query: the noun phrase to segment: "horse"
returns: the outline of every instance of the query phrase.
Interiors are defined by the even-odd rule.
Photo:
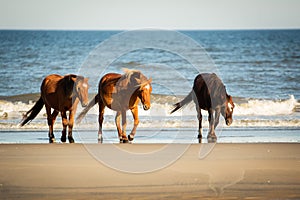
[[[171,114],[186,105],[193,100],[196,106],[197,116],[199,123],[198,136],[199,142],[201,142],[202,136],[202,118],[201,109],[208,111],[209,131],[208,130],[207,140],[213,142],[217,140],[215,130],[219,122],[220,112],[225,120],[227,126],[231,125],[233,121],[232,117],[233,113],[233,110],[235,106],[231,96],[227,94],[226,88],[218,76],[214,73],[210,74],[208,73],[198,74],[195,78],[192,91],[181,101],[173,105],[174,107]]]
[[[99,82],[98,89],[98,94],[94,97],[86,108],[81,112],[77,118],[78,124],[86,114],[94,105],[98,103],[99,107],[99,116],[98,120],[99,124],[98,138],[98,142],[101,143],[103,142],[102,129],[102,125],[104,118],[104,110],[106,106],[112,110],[116,111],[115,121],[120,142],[126,143],[133,140],[136,132],[137,127],[139,123],[138,112],[138,105],[141,100],[144,110],[149,110],[151,105],[150,96],[152,91],[152,87],[151,85],[152,79],[147,79],[140,71],[136,70],[123,69],[125,73],[123,75],[116,73],[109,73],[103,76]],[[126,133],[126,111],[130,109],[133,116],[134,122],[134,126],[127,138]],[[120,119],[122,116],[122,129],[120,123]]]
[[[73,74],[62,76],[55,74],[53,74],[46,77],[43,81],[41,85],[41,96],[32,108],[24,115],[23,119],[19,125],[23,126],[32,120],[33,120],[45,105],[46,109],[48,126],[49,126],[49,143],[55,142],[55,137],[53,133],[53,126],[55,122],[57,115],[61,113],[63,129],[62,131],[61,142],[66,142],[66,137],[67,127],[68,125],[68,139],[70,143],[74,143],[74,140],[72,136],[72,131],[74,122],[74,118],[79,100],[83,108],[88,105],[88,78],[84,78],[83,76],[77,76]],[[67,111],[69,111],[69,121],[67,118]],[[54,110],[51,114],[51,107]]]

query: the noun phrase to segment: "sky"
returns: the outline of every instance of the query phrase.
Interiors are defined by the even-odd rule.
[[[208,29],[281,29],[300,28],[300,0],[0,0],[0,29],[38,29],[77,30],[128,30],[145,28],[170,29],[182,30],[193,29],[203,30]]]

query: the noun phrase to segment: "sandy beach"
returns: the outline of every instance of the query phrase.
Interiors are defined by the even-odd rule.
[[[190,145],[178,144],[106,144],[102,145],[96,144],[0,144],[0,199],[143,199],[300,199],[300,144],[286,143],[266,143],[264,144],[194,144]],[[123,166],[117,169],[113,166],[116,159]],[[178,156],[170,155],[177,150],[183,152]],[[145,166],[150,166],[148,172],[140,170]],[[163,163],[159,166],[151,167],[151,163]],[[161,156],[150,157],[161,151]],[[173,159],[170,163],[164,164],[168,158]],[[103,152],[107,153],[104,158],[100,156]],[[123,156],[122,152],[126,152],[128,156]],[[134,157],[140,155],[139,160]],[[141,166],[130,166],[134,165],[138,164]],[[170,151],[163,151],[170,148]],[[113,162],[110,167],[109,162]]]

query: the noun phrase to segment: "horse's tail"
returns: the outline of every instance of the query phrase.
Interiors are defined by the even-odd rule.
[[[76,119],[76,123],[78,123],[79,124],[87,113],[94,105],[98,103],[99,99],[99,95],[97,94],[82,111],[78,116]]]
[[[183,100],[173,105],[174,107],[172,111],[169,113],[171,114],[176,111],[178,110],[189,103],[193,100],[193,89]]]
[[[44,105],[44,102],[41,96],[39,99],[31,109],[27,112],[26,113],[23,117],[22,121],[20,122],[20,126],[23,126],[35,118],[41,110],[42,109]],[[29,113],[29,117],[28,115]]]

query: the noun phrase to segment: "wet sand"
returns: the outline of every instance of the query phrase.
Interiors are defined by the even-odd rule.
[[[194,144],[190,145],[180,144],[80,144],[0,144],[0,199],[300,199],[300,143],[228,144],[217,144]]]

